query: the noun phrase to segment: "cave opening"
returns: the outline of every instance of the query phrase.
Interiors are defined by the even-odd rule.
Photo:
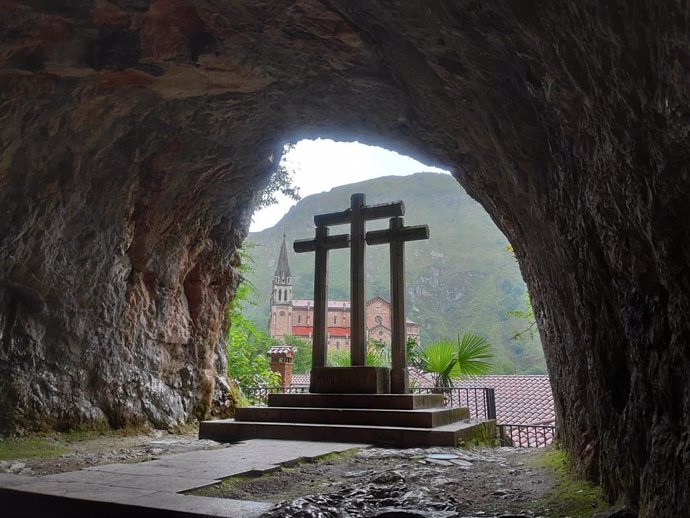
[[[246,279],[256,288],[253,304],[245,306],[246,315],[258,329],[266,330],[267,319],[280,318],[270,310],[271,283],[283,236],[287,238],[289,262],[292,272],[291,297],[304,302],[313,297],[313,265],[310,258],[292,253],[292,241],[313,237],[313,214],[347,208],[352,192],[365,192],[369,204],[403,199],[406,206],[405,225],[429,224],[432,238],[427,242],[411,243],[407,254],[407,317],[419,324],[423,341],[427,344],[443,339],[453,339],[467,332],[484,336],[493,345],[492,374],[546,375],[546,366],[526,287],[508,241],[481,205],[470,197],[449,171],[428,165],[384,147],[354,141],[310,138],[286,146],[278,165],[287,188],[297,188],[302,199],[298,201],[278,191],[271,193],[274,203],[259,208],[253,215],[246,242],[252,264]],[[380,247],[367,247],[367,301],[377,297],[389,298],[389,266],[385,250]],[[346,301],[350,298],[348,250],[334,250],[330,252],[329,299]],[[387,221],[380,220],[367,223],[370,230],[386,227]],[[269,320],[269,332],[279,338],[275,322]],[[349,232],[345,226],[338,226],[332,232]],[[278,187],[272,182],[268,184],[274,191]]]

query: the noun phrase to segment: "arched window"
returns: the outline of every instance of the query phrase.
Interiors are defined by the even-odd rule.
[[[281,299],[282,295],[282,290],[278,290],[278,301],[279,301],[283,300]]]

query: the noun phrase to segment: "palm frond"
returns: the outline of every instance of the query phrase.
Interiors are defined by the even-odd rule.
[[[334,350],[328,351],[327,360],[327,364],[331,367],[348,367],[351,365],[350,352],[346,350]]]
[[[457,357],[457,344],[450,340],[442,339],[425,347],[421,352],[419,356],[419,360],[421,368],[433,375],[436,387],[448,387],[452,386],[452,379],[460,375]]]
[[[457,345],[457,357],[459,372],[459,376],[479,376],[488,374],[491,370],[492,365],[488,360],[493,358],[492,350],[492,346],[486,338],[472,333],[465,333],[462,338],[458,337]]]

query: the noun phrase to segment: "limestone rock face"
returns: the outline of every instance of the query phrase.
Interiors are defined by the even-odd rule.
[[[684,515],[690,509],[690,287],[689,54],[686,10],[672,1],[480,2],[473,0],[422,2],[327,0],[224,2],[180,0],[103,0],[68,2],[30,1],[0,3],[0,422],[5,429],[58,428],[82,424],[171,426],[208,412],[223,364],[224,309],[237,281],[237,250],[246,232],[252,195],[266,183],[285,141],[316,135],[381,144],[450,168],[513,243],[533,299],[552,380],[563,442],[583,474],[602,481],[609,497],[640,506],[644,516]]]

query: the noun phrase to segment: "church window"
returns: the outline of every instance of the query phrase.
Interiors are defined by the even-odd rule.
[[[333,324],[336,325],[337,323],[337,316],[334,316],[333,319]]]
[[[301,323],[301,315],[298,315],[298,323]]]
[[[285,316],[285,311],[280,311],[279,314],[282,318],[283,317]]]
[[[279,301],[283,300],[281,299],[282,295],[282,291],[280,290],[278,290],[278,301]]]

